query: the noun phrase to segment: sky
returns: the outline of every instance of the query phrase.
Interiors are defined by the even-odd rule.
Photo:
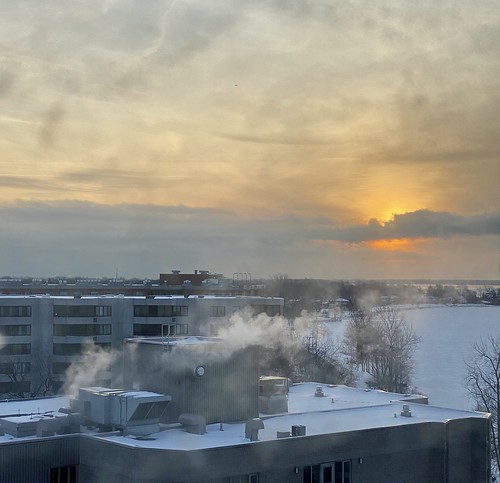
[[[199,268],[231,277],[234,272],[250,272],[254,278],[285,274],[295,278],[360,279],[500,279],[500,11],[496,0],[407,1],[403,0],[144,0],[26,0],[19,2],[0,0],[0,221],[0,276],[98,276],[153,277],[177,268],[187,273]]]

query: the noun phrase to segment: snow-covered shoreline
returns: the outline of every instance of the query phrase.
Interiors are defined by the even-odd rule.
[[[415,353],[415,362],[413,382],[419,392],[429,397],[429,404],[458,409],[474,409],[473,404],[469,399],[464,385],[465,365],[464,361],[470,356],[472,343],[489,335],[500,335],[500,306],[464,304],[464,305],[424,305],[402,307],[402,311],[406,319],[413,327],[422,340]],[[342,339],[348,320],[344,317],[343,321],[327,323],[334,337]]]

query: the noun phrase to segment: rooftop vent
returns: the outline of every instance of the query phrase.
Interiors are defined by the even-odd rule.
[[[292,436],[305,436],[306,434],[306,426],[302,425],[292,425]]]
[[[287,438],[291,436],[291,435],[290,431],[277,431],[277,438],[279,439],[283,438]]]
[[[258,432],[260,429],[264,429],[264,425],[263,421],[259,418],[254,418],[250,420],[249,419],[246,423],[245,430],[245,438],[250,439],[250,441],[258,441]]]
[[[116,390],[99,387],[91,387],[89,388],[81,388],[79,392],[79,399],[80,411],[86,420],[101,426],[123,429],[124,433],[141,436],[159,431],[159,421],[172,397],[146,391],[134,391]]]
[[[401,416],[406,417],[411,417],[412,415],[409,404],[403,404],[402,410],[401,412]]]
[[[316,389],[314,396],[317,397],[324,397],[325,395],[321,386],[318,386]]]
[[[179,416],[178,422],[183,425],[186,431],[193,434],[204,434],[206,431],[206,422],[205,418],[201,415],[186,413],[184,413]]]

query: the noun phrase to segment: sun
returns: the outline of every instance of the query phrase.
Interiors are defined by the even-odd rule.
[[[387,209],[383,209],[377,217],[378,221],[382,223],[388,222],[394,219],[394,216],[397,215],[407,213],[415,210],[410,209],[406,208],[408,207],[396,206],[392,205],[391,207]]]

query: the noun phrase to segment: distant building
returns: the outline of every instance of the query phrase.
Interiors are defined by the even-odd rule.
[[[174,270],[170,273],[162,273],[157,280],[148,279],[100,278],[78,278],[74,277],[66,278],[62,277],[52,278],[0,278],[0,294],[9,295],[35,295],[44,294],[52,296],[88,296],[111,295],[136,296],[179,295],[224,295],[228,296],[245,295],[261,295],[265,285],[261,284],[251,284],[247,273],[244,279],[237,278],[229,279],[220,274],[211,273],[207,270],[196,270],[192,273],[183,273],[179,270]]]
[[[222,284],[223,278],[223,274],[212,274],[207,270],[195,270],[193,274],[181,273],[181,270],[174,270],[168,274],[160,274],[159,281],[160,286],[168,285],[169,286],[191,285],[200,286],[204,284],[217,285]]]
[[[72,363],[81,359],[81,354],[90,343],[101,350],[121,349],[123,339],[132,337],[189,335],[214,336],[233,314],[239,311],[248,310],[255,314],[265,313],[272,317],[283,313],[283,299],[266,297],[192,296],[151,296],[135,297],[113,296],[24,296],[0,296],[0,333],[2,344],[0,348],[0,397],[26,396],[31,394],[39,396],[56,392],[64,385],[66,372]],[[100,372],[97,383],[103,386],[109,386],[113,377],[111,368]]]

